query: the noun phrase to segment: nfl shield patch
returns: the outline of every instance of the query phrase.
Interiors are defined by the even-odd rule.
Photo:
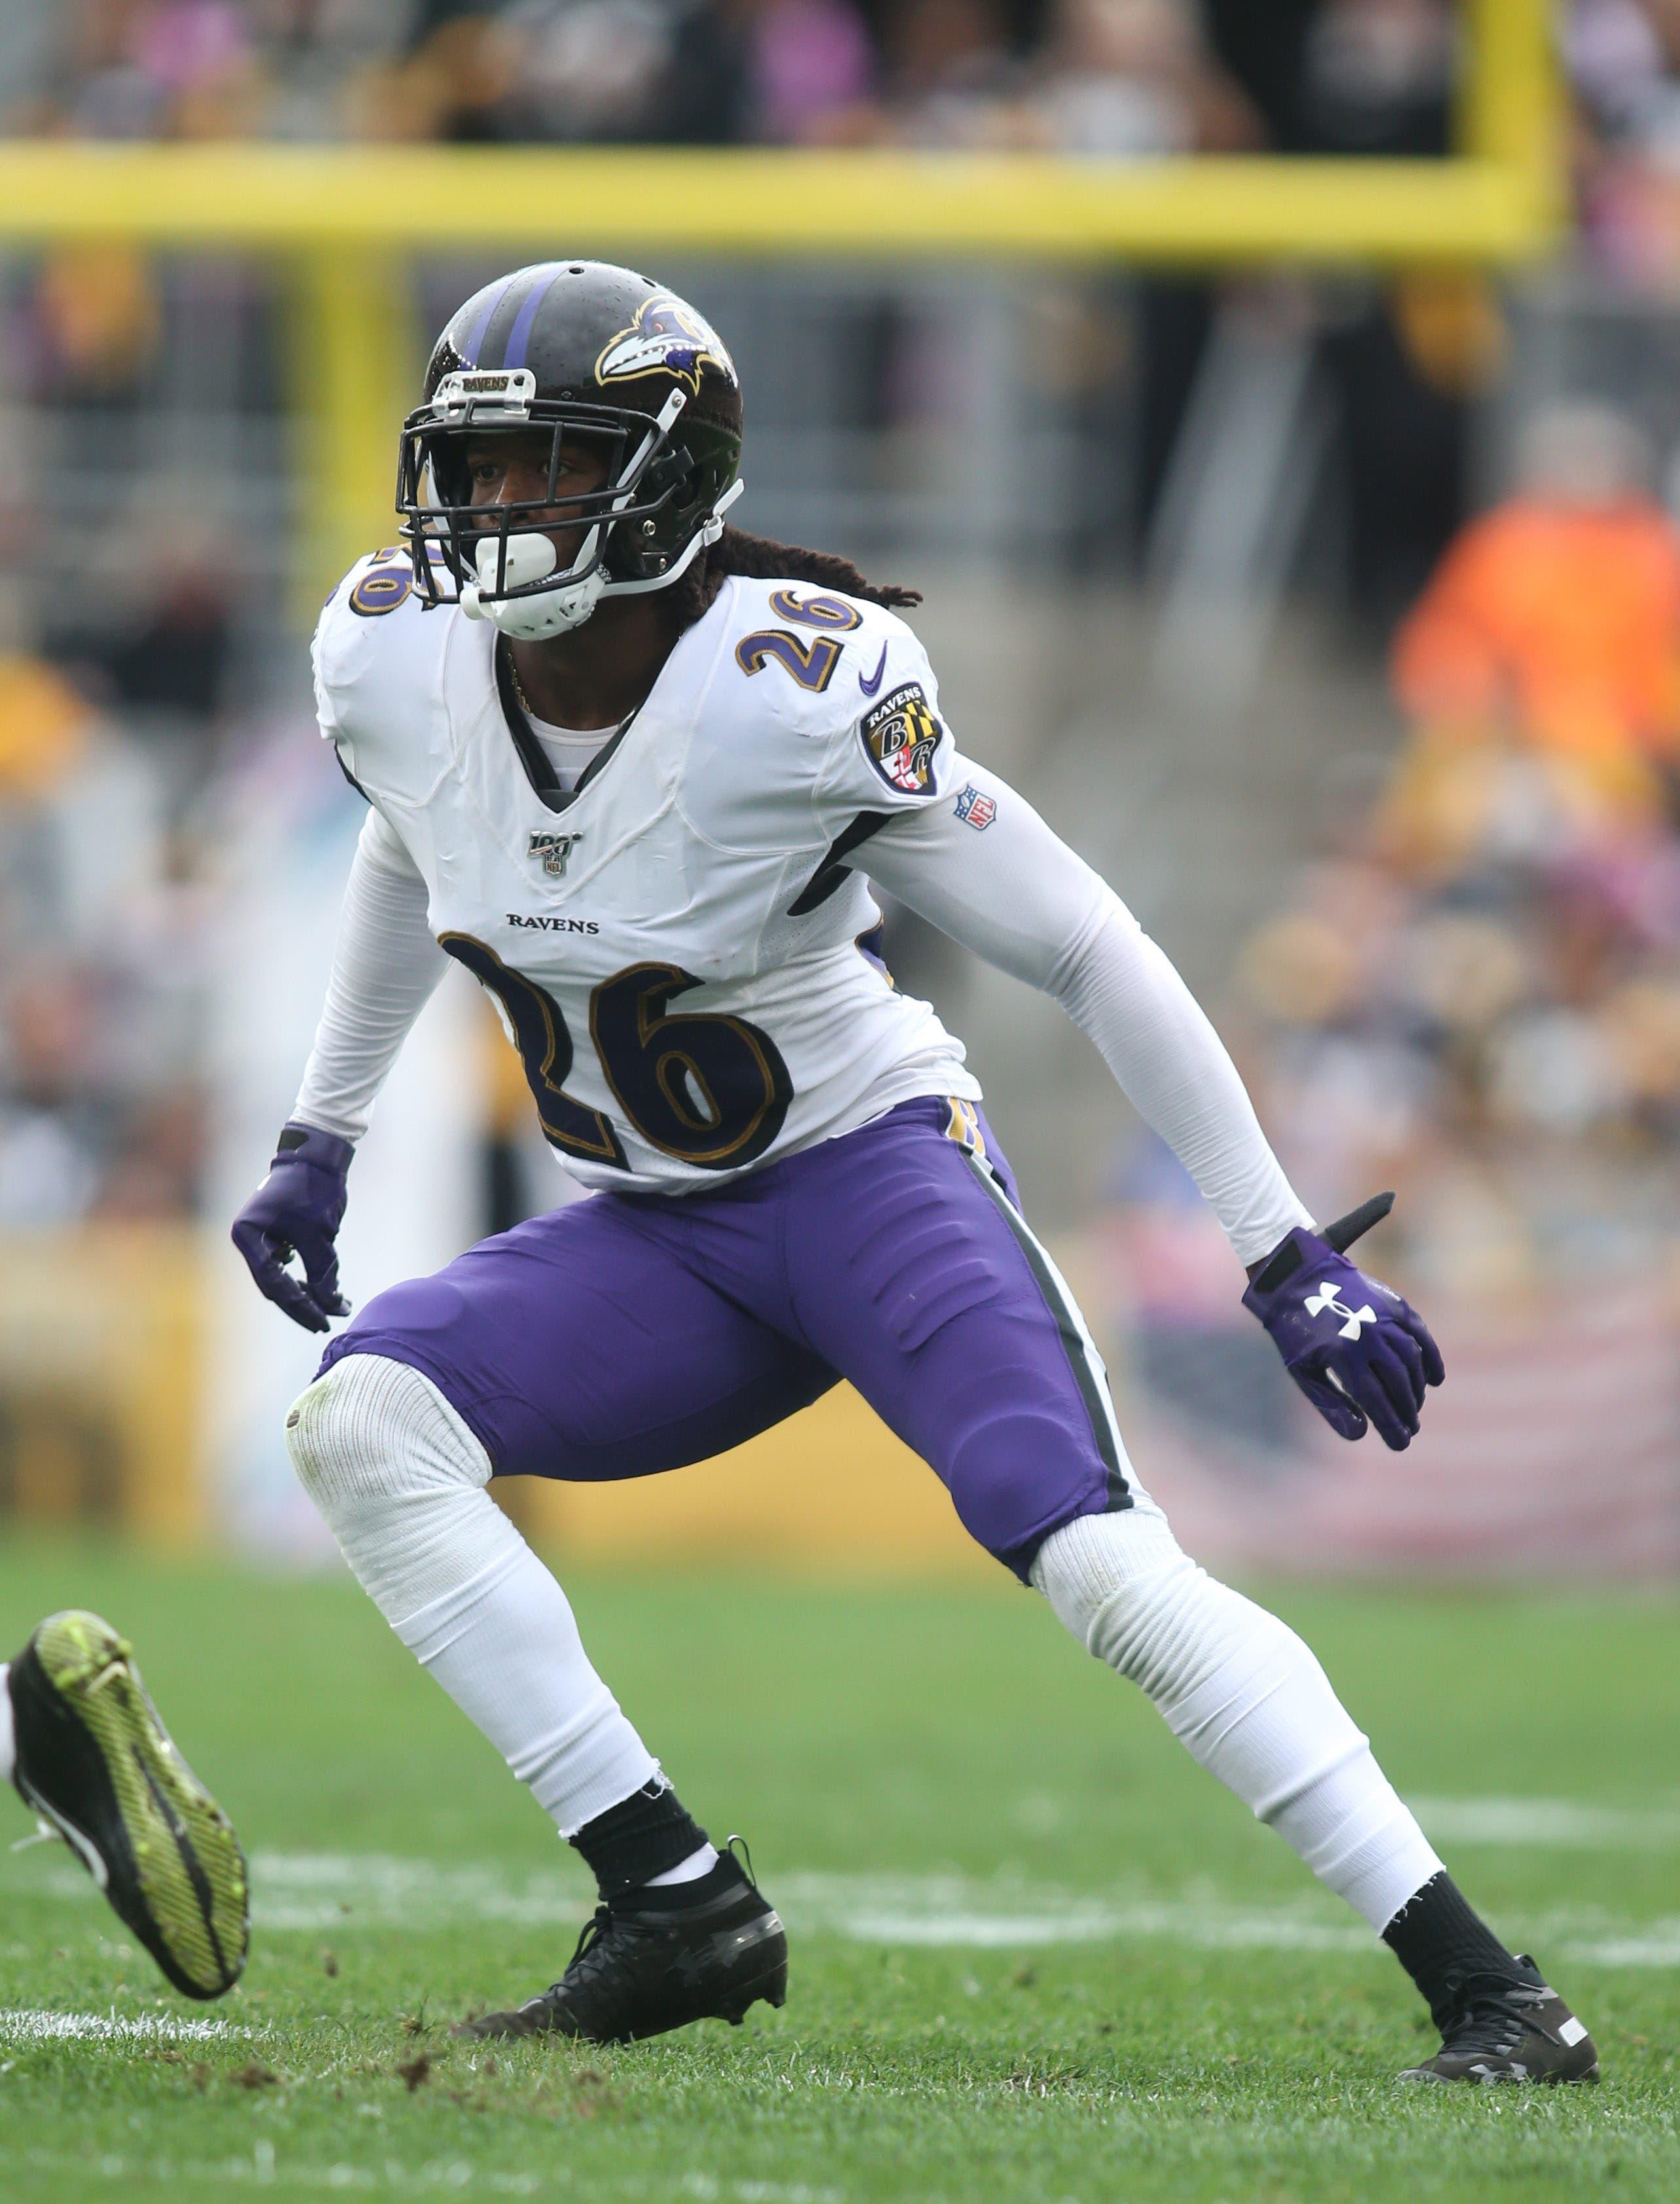
[[[943,731],[920,684],[908,683],[892,691],[862,720],[861,732],[864,747],[873,767],[888,785],[902,794],[917,796],[934,794],[934,755]]]
[[[997,816],[996,800],[969,783],[958,794],[954,806],[957,818],[977,831],[985,831]]]

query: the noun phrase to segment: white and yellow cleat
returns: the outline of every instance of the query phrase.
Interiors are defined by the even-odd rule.
[[[243,1856],[228,1819],[185,1763],[144,1687],[127,1642],[96,1614],[68,1609],[44,1620],[5,1674],[15,1749],[12,1780],[27,1804],[77,1853],[122,1920],[179,1991],[198,2000],[213,1999],[230,1988],[243,1970],[249,1941],[248,1878]]]

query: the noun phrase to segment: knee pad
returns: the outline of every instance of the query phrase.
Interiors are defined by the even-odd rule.
[[[483,1446],[437,1387],[418,1370],[385,1357],[353,1354],[337,1361],[305,1391],[287,1416],[287,1451],[301,1482],[333,1526],[346,1509],[387,1500],[430,1498],[483,1487],[493,1468]]]
[[[380,1355],[355,1354],[340,1360],[307,1389],[287,1416],[287,1438],[293,1465],[358,1578],[397,1627],[436,1597],[524,1549],[518,1532],[484,1490],[493,1470],[488,1452],[434,1383],[409,1366]]]
[[[1101,1473],[1070,1453],[1068,1431],[1056,1418],[1030,1407],[990,1411],[976,1402],[966,1414],[940,1470],[960,1520],[974,1540],[1007,1566],[1016,1566],[1013,1557],[1029,1547],[1048,1514],[1059,1507],[1074,1507]]]

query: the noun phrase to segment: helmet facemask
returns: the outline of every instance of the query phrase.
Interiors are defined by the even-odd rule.
[[[736,482],[704,512],[688,485],[697,470],[691,453],[671,436],[687,400],[682,390],[671,390],[657,414],[630,407],[535,396],[535,378],[529,370],[459,371],[445,376],[429,401],[408,417],[403,429],[397,501],[420,592],[432,604],[457,601],[469,617],[486,619],[512,637],[537,639],[570,631],[587,620],[605,595],[646,594],[670,586],[723,530],[722,513],[742,487]],[[466,461],[466,443],[499,434],[526,435],[546,428],[550,435],[547,488],[540,497],[474,506]],[[605,479],[586,493],[568,493],[562,488],[561,456],[583,441],[607,458]],[[582,529],[577,551],[563,571],[553,537],[558,530]]]

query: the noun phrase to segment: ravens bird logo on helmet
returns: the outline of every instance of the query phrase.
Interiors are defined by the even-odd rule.
[[[602,385],[662,373],[677,376],[698,394],[702,371],[708,365],[732,376],[734,366],[717,335],[699,314],[673,294],[660,292],[642,304],[631,325],[619,332],[602,353],[595,366],[595,377]]]

